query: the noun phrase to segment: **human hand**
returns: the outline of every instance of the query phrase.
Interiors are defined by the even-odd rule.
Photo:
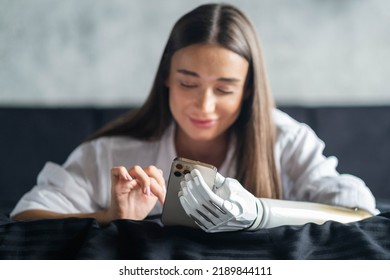
[[[250,230],[257,229],[262,220],[263,210],[262,206],[259,200],[246,190],[237,180],[229,178],[225,178],[217,172],[214,184],[212,188],[206,184],[201,174],[198,170],[194,169],[189,173],[185,175],[185,179],[181,183],[181,192],[179,192],[180,201],[185,211],[201,228],[207,232],[235,231],[245,229]]]
[[[153,208],[158,200],[163,204],[165,199],[166,189],[162,171],[154,166],[153,165],[143,168],[139,166],[135,166],[128,170],[124,166],[113,167],[111,170],[111,205],[107,211],[108,220],[111,221],[115,219],[129,219],[140,220],[144,219]]]

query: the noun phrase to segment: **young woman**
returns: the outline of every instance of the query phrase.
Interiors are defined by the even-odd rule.
[[[229,221],[233,220],[237,223],[230,228],[224,220],[224,230],[247,228],[259,223],[260,205],[255,197],[322,203],[352,208],[361,208],[373,214],[377,213],[374,197],[362,181],[350,175],[341,175],[336,171],[337,159],[324,157],[322,153],[324,146],[309,127],[296,121],[274,108],[261,52],[256,32],[247,17],[234,6],[220,4],[207,4],[199,7],[180,18],[174,26],[162,55],[149,97],[143,106],[114,121],[77,148],[62,166],[48,162],[38,176],[37,185],[20,200],[11,214],[13,218],[20,220],[25,219],[74,217],[92,217],[105,224],[115,219],[143,219],[149,215],[160,214],[166,191],[165,184],[172,159],[178,156],[209,163],[217,167],[222,192],[200,194],[207,200],[209,195],[221,208],[230,211]],[[196,200],[191,201],[191,185],[202,185],[202,177],[195,173],[186,177],[180,199],[189,216],[196,212]],[[204,220],[202,215],[194,218]]]

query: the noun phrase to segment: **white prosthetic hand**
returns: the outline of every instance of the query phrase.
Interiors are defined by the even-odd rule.
[[[196,223],[200,227],[207,232],[237,231],[242,229],[251,230],[256,230],[262,221],[263,209],[260,201],[245,189],[237,180],[229,178],[225,178],[217,172],[213,188],[212,189],[206,184],[199,170],[195,169],[185,175],[185,179],[181,183],[181,191],[179,194],[180,201],[185,211]]]

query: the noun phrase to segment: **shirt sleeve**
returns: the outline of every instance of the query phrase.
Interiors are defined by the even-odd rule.
[[[303,123],[299,123],[291,119],[284,124],[279,130],[277,148],[280,154],[280,166],[283,189],[287,199],[322,203],[350,208],[361,208],[375,215],[379,212],[376,208],[375,203],[375,199],[370,190],[362,180],[350,174],[339,174],[336,169],[338,161],[335,157],[325,157],[323,153],[325,145],[317,136],[312,129]]]
[[[27,193],[21,198],[12,212],[11,217],[23,211],[35,209],[38,210],[46,210],[61,213],[82,213],[94,212],[101,208],[102,201],[107,200],[107,191],[101,186],[109,184],[108,171],[102,170],[102,166],[98,165],[97,157],[101,156],[96,148],[96,143],[90,142],[81,145],[73,151],[65,163],[61,165],[51,162],[47,162],[37,178],[37,184]]]

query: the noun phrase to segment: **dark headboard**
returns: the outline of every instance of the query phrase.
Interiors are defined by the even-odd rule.
[[[128,110],[123,108],[0,108],[0,210],[9,211],[21,196],[35,184],[37,174],[42,168],[45,162],[50,160],[59,163],[63,163],[71,151],[89,135],[104,124]],[[311,126],[326,144],[325,155],[335,155],[339,160],[338,172],[353,174],[363,179],[372,190],[378,200],[385,199],[390,200],[390,106],[384,107],[304,107],[282,106],[280,108],[298,120]]]

